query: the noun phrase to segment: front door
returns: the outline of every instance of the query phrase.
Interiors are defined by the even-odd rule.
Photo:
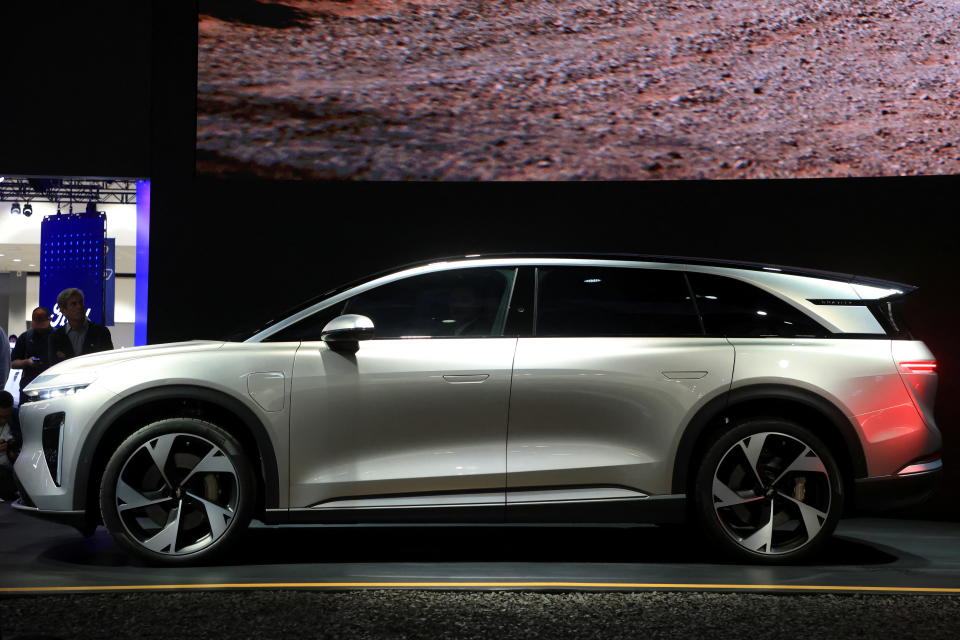
[[[356,352],[334,351],[323,341],[302,341],[294,365],[291,407],[291,509],[372,508],[483,505],[504,505],[506,428],[512,364],[517,338],[502,336],[515,269],[470,268],[424,274],[382,285],[349,299],[339,312],[366,315],[374,321],[375,339],[360,341]]]

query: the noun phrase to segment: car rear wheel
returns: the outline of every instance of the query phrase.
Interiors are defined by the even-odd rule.
[[[116,450],[106,466],[100,488],[100,505],[105,525],[120,546],[145,562],[152,564],[179,565],[210,561],[228,548],[249,523],[254,502],[254,481],[252,468],[240,444],[232,435],[211,423],[191,418],[171,418],[152,423],[129,436]]]
[[[835,528],[843,509],[843,484],[837,463],[829,448],[808,429],[792,422],[777,418],[755,418],[740,423],[717,438],[708,448],[698,471],[694,491],[694,508],[708,538],[721,551],[737,560],[765,564],[780,564],[804,561],[814,556],[823,546]]]

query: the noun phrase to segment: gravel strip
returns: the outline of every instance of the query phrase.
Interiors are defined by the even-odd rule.
[[[956,638],[960,632],[960,597],[884,595],[781,595],[718,593],[579,593],[382,591],[328,592],[287,591],[137,593],[8,597],[2,600],[2,637],[8,640],[34,638],[208,638],[427,638],[431,639],[511,637],[536,638],[586,637],[621,638],[679,638],[720,637],[760,639],[802,637],[806,640],[844,638],[924,638]]]

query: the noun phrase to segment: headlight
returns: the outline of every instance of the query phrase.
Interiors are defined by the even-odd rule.
[[[96,378],[95,372],[70,372],[62,374],[41,375],[33,381],[23,390],[24,402],[29,402],[52,399],[76,393],[90,385]]]

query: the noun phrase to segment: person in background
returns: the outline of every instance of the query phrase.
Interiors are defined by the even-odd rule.
[[[72,357],[113,349],[112,339],[108,327],[91,322],[86,316],[86,309],[83,291],[75,288],[69,288],[60,292],[57,299],[60,311],[67,319],[67,323],[54,331],[51,337],[51,350],[52,354],[51,365]]]
[[[32,312],[31,328],[19,336],[12,353],[11,368],[23,370],[19,385],[22,404],[22,389],[50,366],[50,311],[42,306],[38,306]]]
[[[11,362],[11,354],[8,339],[2,327],[0,327],[0,391],[5,386],[9,375]]]
[[[16,497],[16,487],[14,482],[12,468],[20,449],[20,433],[11,424],[13,397],[8,391],[0,391],[0,500],[10,500]],[[6,348],[6,340],[2,345]]]

